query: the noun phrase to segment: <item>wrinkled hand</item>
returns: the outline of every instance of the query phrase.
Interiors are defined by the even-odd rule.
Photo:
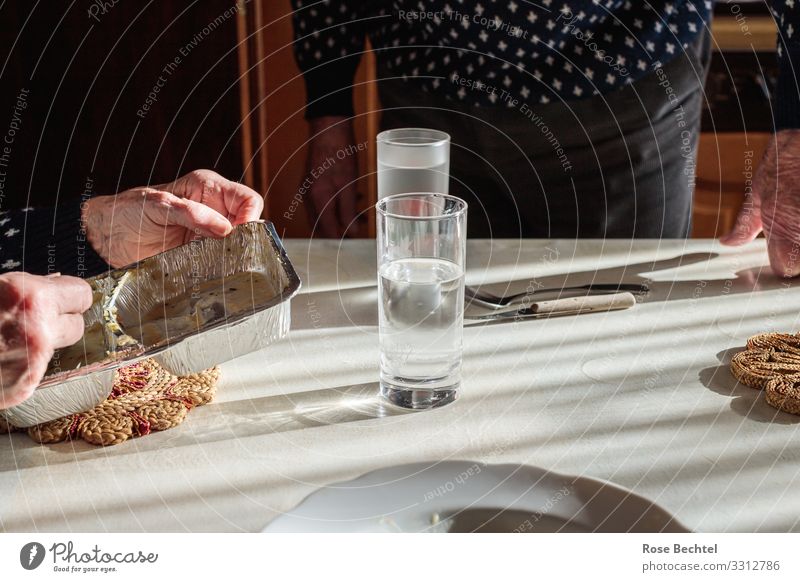
[[[357,156],[353,153],[342,154],[347,146],[356,143],[352,121],[340,116],[325,116],[310,121],[312,138],[309,145],[306,180],[310,182],[306,196],[307,212],[313,231],[313,235],[325,238],[342,238],[345,234],[354,237],[357,233],[357,201],[356,182],[358,175]]]
[[[0,275],[0,410],[16,405],[28,398],[41,380],[56,349],[71,345],[80,340],[84,332],[84,321],[82,315],[92,304],[92,291],[90,285],[82,279],[65,276],[37,276],[19,272]]]
[[[778,132],[770,142],[753,180],[753,193],[747,196],[732,231],[720,239],[723,244],[736,246],[752,241],[763,230],[766,237],[771,268],[777,275],[788,278],[800,274],[800,130],[783,130]]]
[[[236,225],[260,219],[264,201],[259,194],[244,185],[230,181],[210,170],[196,170],[171,183],[150,187],[135,188],[116,195],[91,198],[85,207],[83,217],[88,240],[101,257],[113,267],[122,267],[183,244],[197,237],[225,237]]]

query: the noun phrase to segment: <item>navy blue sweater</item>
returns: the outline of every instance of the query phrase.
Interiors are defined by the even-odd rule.
[[[81,200],[76,199],[58,207],[37,209],[30,208],[7,211],[0,211],[0,274],[12,271],[23,271],[39,275],[58,273],[82,277],[89,277],[98,274],[110,268],[94,250],[88,241],[80,219],[81,209]]]
[[[713,6],[710,0],[480,0],[371,0],[294,0],[295,54],[305,77],[308,100],[306,116],[352,115],[352,81],[368,37],[386,75],[399,77],[451,100],[478,106],[514,106],[584,98],[600,93],[608,93],[649,73],[682,52],[709,26]],[[771,0],[779,31],[780,72],[776,98],[776,124],[779,129],[800,127],[800,94],[791,63],[800,57],[796,31],[800,28],[800,12],[795,0]]]

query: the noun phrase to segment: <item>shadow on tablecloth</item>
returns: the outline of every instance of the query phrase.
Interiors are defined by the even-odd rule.
[[[702,384],[711,390],[719,394],[731,397],[730,408],[739,415],[758,422],[783,424],[788,425],[800,422],[800,416],[783,412],[767,404],[762,391],[750,387],[740,383],[732,374],[730,370],[730,361],[734,354],[745,349],[744,345],[740,348],[734,348],[721,351],[716,355],[721,365],[702,369],[699,374],[699,379]]]
[[[664,259],[592,270],[565,273],[508,282],[486,283],[481,288],[500,295],[530,292],[528,300],[553,299],[563,295],[556,293],[543,294],[537,290],[577,286],[593,283],[647,283],[652,291],[641,302],[648,303],[678,300],[700,300],[713,297],[782,289],[793,283],[773,275],[767,264],[760,266],[744,265],[729,277],[711,278],[705,276],[702,265],[713,261],[721,255],[713,252],[695,252]],[[297,330],[355,327],[375,328],[378,324],[377,285],[301,294],[292,301],[292,329]],[[485,307],[467,305],[469,313],[487,312]]]

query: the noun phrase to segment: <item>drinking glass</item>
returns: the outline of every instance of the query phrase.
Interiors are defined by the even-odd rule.
[[[446,132],[422,128],[403,128],[381,132],[377,137],[378,183],[378,199],[395,194],[418,192],[433,192],[447,194],[449,189],[450,136]]]
[[[422,409],[440,406],[453,401],[457,395],[461,380],[467,204],[459,198],[439,193],[409,193],[389,196],[376,204],[377,224],[380,361],[380,393],[393,404],[406,408]]]

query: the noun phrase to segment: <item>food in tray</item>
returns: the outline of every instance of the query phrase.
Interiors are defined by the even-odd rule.
[[[173,338],[197,331],[210,324],[243,314],[254,312],[264,299],[273,297],[279,292],[274,281],[270,279],[266,273],[254,272],[242,272],[220,279],[216,279],[196,284],[185,292],[157,303],[145,312],[136,314],[128,314],[120,319],[121,324],[128,334],[139,340],[146,346],[159,345]]]
[[[112,389],[117,369],[149,357],[170,372],[182,376],[198,372],[274,343],[288,333],[290,322],[290,300],[298,291],[300,282],[272,225],[264,222],[251,222],[237,226],[225,239],[203,238],[146,259],[131,267],[113,270],[87,280],[96,292],[93,305],[84,315],[84,337],[74,345],[57,351],[50,363],[47,374],[32,396],[22,404],[5,410],[10,422],[19,427],[28,427],[90,409],[107,398]]]
[[[117,316],[116,300],[122,288],[130,278],[130,272],[126,272],[118,280],[108,277],[91,280],[94,290],[92,307],[85,318],[87,321],[83,337],[73,345],[56,350],[48,366],[46,376],[77,369],[86,365],[99,362],[113,356],[127,348],[134,348],[140,345],[136,340],[125,334],[118,323]],[[95,317],[98,312],[101,317]]]
[[[219,279],[214,279],[195,284],[186,291],[158,302],[148,309],[136,310],[128,309],[122,316],[118,307],[105,305],[102,309],[104,323],[96,322],[87,327],[83,338],[75,344],[57,351],[50,363],[48,375],[75,369],[88,364],[101,361],[119,349],[139,345],[150,347],[169,343],[170,339],[200,331],[207,325],[253,311],[267,298],[274,297],[279,291],[276,284],[266,273],[254,272],[242,272]],[[114,347],[109,350],[109,336],[113,338]],[[107,303],[107,299],[101,296],[95,300]],[[119,283],[128,283],[126,274]]]
[[[75,369],[91,363],[102,361],[106,356],[106,352],[101,322],[95,322],[85,329],[83,338],[73,345],[56,350],[53,357],[49,363],[46,375],[48,376]]]
[[[129,268],[112,271],[88,280],[95,292],[92,308],[84,314],[85,335],[78,343],[55,352],[45,378],[81,370],[87,373],[139,357],[155,355],[154,351],[180,343],[184,339],[212,329],[218,324],[246,319],[285,299],[289,286],[293,294],[300,285],[295,273],[286,271],[288,263],[276,241],[273,228],[260,221],[237,226],[225,239],[200,239],[149,258]],[[243,346],[252,346],[253,342],[246,341]]]

